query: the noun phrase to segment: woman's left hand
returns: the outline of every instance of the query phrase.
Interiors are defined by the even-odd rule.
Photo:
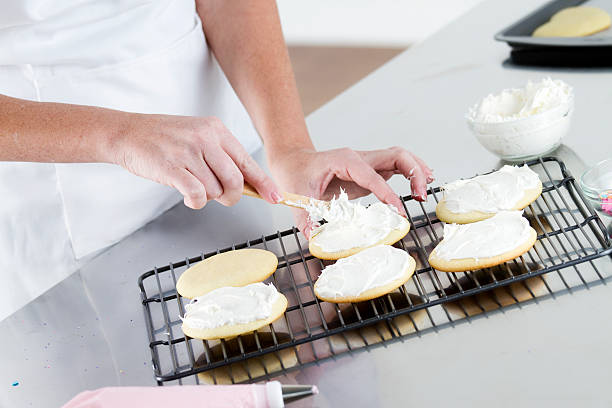
[[[282,188],[286,191],[313,197],[319,199],[329,200],[343,188],[351,199],[367,195],[371,192],[380,200],[397,208],[400,214],[406,215],[401,200],[385,181],[395,174],[401,174],[410,180],[413,197],[419,200],[425,200],[427,184],[434,180],[432,171],[420,158],[400,147],[369,151],[356,151],[346,148],[318,152],[312,149],[295,149],[269,158],[271,171]],[[308,239],[312,228],[306,211],[295,210],[296,224]]]

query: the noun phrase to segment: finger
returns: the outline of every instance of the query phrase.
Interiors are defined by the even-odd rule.
[[[217,145],[213,145],[203,152],[204,159],[209,167],[221,184],[223,192],[217,201],[226,206],[231,206],[237,203],[240,199],[242,195],[244,182],[242,174],[234,162],[221,147]]]
[[[382,171],[377,171],[378,174],[386,181],[388,181],[394,174],[398,174],[397,173],[396,171],[391,171],[386,170]]]
[[[414,198],[420,201],[425,201],[427,197],[427,183],[426,178],[422,171],[420,167],[414,168],[414,175],[410,178],[411,190],[413,194]]]
[[[416,155],[412,154],[414,158],[420,166],[424,173],[426,177],[426,181],[428,184],[433,182],[436,179],[433,175],[433,170],[429,168],[425,162],[420,158]]]
[[[305,237],[309,241],[313,227],[313,223],[310,219],[307,211],[297,209],[293,209],[294,216],[296,223],[296,225]]]
[[[400,214],[406,216],[401,200],[398,196],[378,173],[367,163],[357,156],[354,160],[349,160],[346,164],[346,171],[349,178],[362,187],[367,189],[373,193],[377,198],[383,202],[394,206]],[[337,175],[342,179],[343,172],[341,168]]]
[[[278,203],[282,199],[278,188],[274,182],[248,153],[243,147],[233,136],[229,135],[224,141],[226,151],[240,170],[245,180],[250,183],[265,200],[274,204]]]
[[[203,156],[200,160],[187,168],[191,174],[192,174],[205,186],[206,192],[207,200],[215,200],[221,197],[223,193],[223,189],[220,182],[204,160]]]
[[[365,152],[359,152],[360,156],[374,167],[380,173],[384,171],[396,170],[410,180],[414,198],[421,200],[426,200],[426,184],[433,181],[433,174],[429,168],[420,158],[403,148],[398,146],[387,149]]]
[[[204,207],[207,201],[206,196],[206,191],[204,185],[191,173],[186,169],[178,169],[171,174],[169,185],[179,191],[183,196],[185,205],[193,209],[200,209]]]
[[[418,200],[423,201],[426,199],[426,194],[427,184],[426,177],[421,167],[416,160],[414,155],[403,149],[400,150],[396,149],[392,149],[394,152],[393,159],[396,167],[405,177],[410,179],[412,195]]]

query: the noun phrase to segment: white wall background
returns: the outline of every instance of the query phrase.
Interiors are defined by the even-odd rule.
[[[474,6],[482,0],[277,0],[284,32],[288,45],[330,45],[353,46],[395,47],[402,47],[419,42]]]

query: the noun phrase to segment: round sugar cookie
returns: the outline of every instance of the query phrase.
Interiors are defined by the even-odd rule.
[[[449,260],[441,259],[436,256],[436,249],[434,248],[429,257],[429,265],[440,271],[447,272],[461,272],[495,266],[516,258],[528,251],[534,246],[537,238],[537,233],[533,228],[529,227],[530,232],[530,236],[524,243],[512,250],[492,257],[477,258],[469,258]]]
[[[232,338],[243,334],[252,332],[275,321],[284,313],[287,308],[288,303],[286,298],[283,294],[279,293],[277,298],[271,308],[271,313],[268,318],[256,320],[251,322],[242,324],[228,325],[212,328],[203,329],[190,327],[184,323],[183,323],[181,327],[184,334],[190,337],[204,340],[208,340]]]
[[[436,215],[438,219],[446,223],[466,224],[484,220],[493,216],[497,213],[486,213],[478,211],[473,211],[465,213],[456,213],[449,210],[444,199],[443,199],[436,205]],[[522,210],[537,199],[541,195],[542,189],[542,184],[540,181],[537,188],[525,190],[523,198],[512,208],[509,210]]]
[[[329,297],[321,293],[319,289],[321,280],[319,278],[314,286],[315,295],[321,300],[333,303],[355,303],[377,298],[390,292],[396,289],[407,282],[412,276],[415,270],[416,264],[415,260],[408,254],[404,252],[407,262],[406,268],[404,269],[399,277],[383,285],[371,288],[355,296],[348,295],[344,296]],[[404,251],[391,247],[392,250],[397,251]],[[346,258],[338,262],[349,259],[351,258]],[[359,256],[359,254],[355,254],[354,256]]]
[[[604,30],[610,27],[611,21],[610,15],[601,8],[586,6],[578,6],[564,8],[553,15],[548,22],[538,27],[532,34],[533,37],[581,37],[590,35]]]
[[[186,270],[178,279],[176,287],[179,294],[184,297],[191,299],[205,294],[217,288],[229,286],[238,287],[263,281],[274,273],[278,264],[278,259],[274,253],[262,249],[249,248],[224,252],[207,258]]]
[[[406,222],[405,228],[392,230],[387,236],[380,241],[371,245],[364,247],[357,247],[335,252],[327,252],[322,249],[317,242],[317,235],[310,238],[309,245],[309,250],[311,254],[317,258],[324,260],[336,260],[350,256],[362,251],[362,250],[379,245],[392,245],[404,238],[410,230],[410,223]]]

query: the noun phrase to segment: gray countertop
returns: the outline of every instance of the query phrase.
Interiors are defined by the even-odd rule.
[[[493,313],[400,342],[300,370],[291,379],[296,382],[318,384],[321,394],[298,405],[323,407],[416,405],[423,404],[465,406],[607,406],[612,404],[612,372],[606,364],[612,360],[612,293],[607,285],[600,285]],[[421,44],[411,48],[308,117],[308,125],[318,149],[348,146],[359,150],[400,145],[423,157],[434,170],[438,184],[498,167],[499,162],[470,135],[463,118],[467,108],[488,93],[546,76],[562,79],[575,87],[576,105],[572,129],[558,153],[576,176],[588,165],[612,155],[612,139],[609,134],[612,123],[612,70],[535,69],[514,67],[507,62],[509,47],[493,41],[493,34],[544,2],[522,1],[485,1]],[[293,222],[290,211],[247,198],[231,209],[212,203],[202,211],[193,211],[179,205],[92,260],[79,271],[0,323],[0,407],[52,407],[60,405],[82,390],[114,385],[155,385],[136,277],[152,268],[289,227]],[[397,177],[390,182],[399,193],[408,193],[408,182]],[[612,264],[608,258],[599,261],[600,268],[610,271]]]

